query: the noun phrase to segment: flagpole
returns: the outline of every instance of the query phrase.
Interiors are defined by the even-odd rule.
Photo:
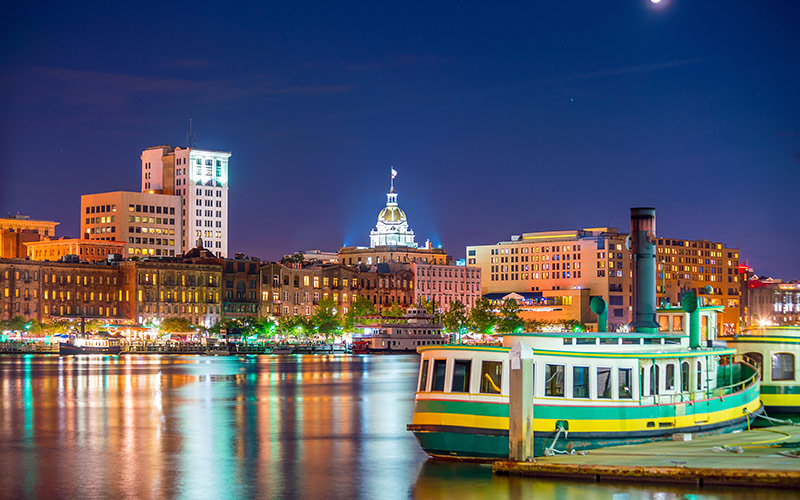
[[[391,186],[391,192],[393,192],[394,191],[393,186],[394,176],[393,172],[394,172],[393,166],[390,167]]]

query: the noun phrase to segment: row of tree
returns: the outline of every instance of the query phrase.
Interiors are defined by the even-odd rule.
[[[396,302],[378,314],[374,305],[364,297],[358,297],[350,306],[347,313],[339,316],[336,303],[330,298],[322,299],[309,316],[293,315],[282,316],[276,320],[266,318],[224,319],[209,328],[198,327],[185,318],[177,317],[166,318],[159,323],[150,325],[164,333],[187,332],[218,334],[224,330],[228,332],[238,331],[247,336],[271,337],[277,334],[301,336],[307,337],[321,335],[327,338],[354,330],[357,324],[372,323],[378,321],[386,323],[401,322],[405,309]],[[584,326],[575,320],[563,320],[555,322],[541,321],[524,321],[519,315],[519,304],[511,298],[502,302],[497,311],[489,299],[479,298],[471,310],[458,300],[452,302],[446,312],[439,313],[434,302],[423,299],[419,306],[435,317],[435,321],[441,323],[446,331],[452,333],[474,332],[483,334],[537,331],[548,328],[572,331],[576,329],[585,330]],[[9,320],[0,320],[0,330],[24,331],[33,334],[44,332],[53,333],[67,333],[71,330],[81,328],[76,322],[60,321],[45,324],[19,316]],[[85,331],[96,331],[102,329],[104,320],[86,320]]]

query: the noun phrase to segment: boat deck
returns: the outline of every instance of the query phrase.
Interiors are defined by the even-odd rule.
[[[791,454],[800,451],[800,426],[783,425],[746,431],[739,433],[701,437],[690,441],[664,441],[591,450],[584,455],[560,455],[549,457],[540,457],[530,462],[500,461],[492,465],[495,474],[580,478],[591,480],[624,480],[693,483],[697,484],[756,485],[783,487],[800,487],[800,457],[785,456],[779,453]],[[741,453],[718,449],[735,446],[741,448]]]

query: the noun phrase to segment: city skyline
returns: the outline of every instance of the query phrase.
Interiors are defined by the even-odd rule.
[[[397,191],[420,244],[428,239],[460,258],[469,244],[492,244],[522,232],[613,226],[627,233],[629,206],[655,206],[659,214],[659,236],[717,241],[740,248],[743,260],[761,274],[787,279],[800,277],[800,262],[793,258],[800,236],[787,204],[800,186],[800,130],[796,84],[798,34],[786,20],[798,17],[797,5],[759,6],[743,2],[692,4],[672,0],[655,6],[643,1],[623,5],[551,6],[499,11],[473,4],[401,9],[316,8],[300,17],[287,6],[219,12],[226,36],[188,40],[171,31],[169,18],[181,14],[189,24],[210,15],[205,7],[164,9],[164,16],[121,37],[111,27],[122,6],[103,7],[92,25],[81,24],[82,9],[13,5],[15,23],[4,34],[10,55],[0,66],[0,84],[9,104],[2,113],[2,144],[8,152],[0,192],[0,211],[59,221],[58,236],[79,236],[80,195],[118,190],[138,191],[140,151],[155,144],[185,145],[189,117],[194,119],[198,148],[232,151],[229,250],[274,260],[297,250],[369,244],[368,233],[384,203],[390,165],[398,169]]]

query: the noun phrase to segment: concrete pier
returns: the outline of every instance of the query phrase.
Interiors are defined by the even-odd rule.
[[[800,457],[791,456],[800,451],[800,426],[785,425],[742,432],[696,438],[689,441],[663,441],[634,445],[596,449],[580,454],[542,457],[526,462],[501,461],[493,463],[493,473],[500,474],[546,477],[565,477],[592,480],[626,480],[680,483],[788,487],[800,487]]]

